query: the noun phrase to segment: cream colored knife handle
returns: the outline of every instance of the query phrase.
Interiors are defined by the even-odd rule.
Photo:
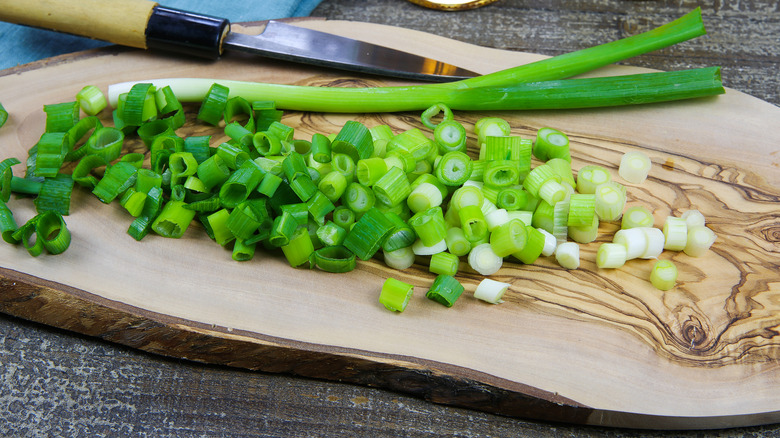
[[[0,20],[8,22],[63,32],[137,48],[147,48],[146,27],[157,3],[148,0],[0,0]]]
[[[0,0],[0,20],[63,32],[132,47],[158,49],[209,58],[218,58],[222,52],[222,43],[231,26],[227,19],[199,14],[162,6],[149,0]]]

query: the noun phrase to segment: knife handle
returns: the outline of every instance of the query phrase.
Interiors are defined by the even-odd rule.
[[[13,23],[47,29],[100,40],[131,47],[161,49],[216,59],[222,52],[222,42],[229,30],[229,23],[226,19],[191,13],[161,6],[149,0],[0,0],[0,20]]]

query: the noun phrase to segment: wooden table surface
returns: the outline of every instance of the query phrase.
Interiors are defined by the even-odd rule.
[[[197,364],[155,356],[0,314],[0,435],[12,437],[43,436],[138,436],[161,437],[219,436],[260,436],[419,437],[464,436],[473,437],[656,436],[780,437],[780,425],[702,432],[655,432],[592,428],[519,420],[443,406],[385,391],[343,384]],[[627,63],[664,70],[721,65],[725,85],[780,106],[780,6],[776,0],[755,0],[736,2],[709,0],[698,1],[564,0],[554,2],[503,0],[478,10],[447,13],[427,10],[401,0],[324,0],[312,15],[326,18],[380,23],[420,30],[488,47],[554,55],[621,38],[657,26],[701,5],[709,36],[635,59]]]

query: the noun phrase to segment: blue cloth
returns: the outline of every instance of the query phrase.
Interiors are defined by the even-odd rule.
[[[109,45],[107,43],[8,23],[0,23],[0,70],[58,55]],[[169,0],[162,0],[160,5],[228,19],[232,22],[254,21],[292,17],[307,16],[322,0]]]

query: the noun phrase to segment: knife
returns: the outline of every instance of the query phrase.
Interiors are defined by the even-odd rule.
[[[476,76],[474,72],[432,59],[397,50],[326,33],[294,26],[277,21],[270,21],[260,35],[249,35],[230,31],[230,20],[166,7],[149,0],[0,0],[0,20],[92,38],[126,46],[147,49],[159,49],[214,59],[231,50],[252,53],[266,57],[358,72],[410,79],[444,82]]]

